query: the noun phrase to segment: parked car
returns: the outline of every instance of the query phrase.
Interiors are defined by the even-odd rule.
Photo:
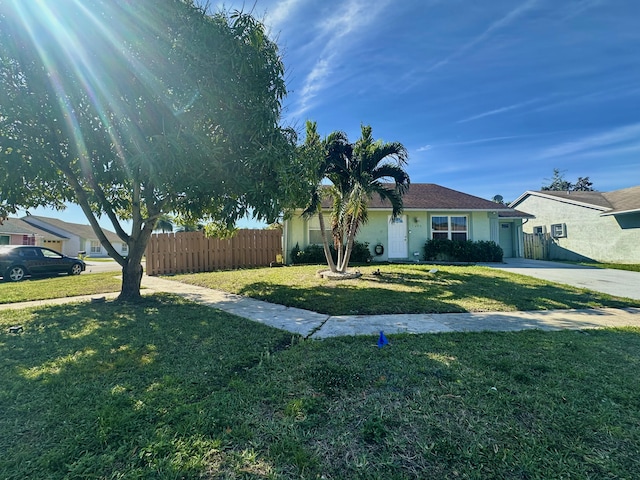
[[[61,273],[67,273],[70,275],[78,275],[86,269],[85,263],[81,260],[77,258],[72,258],[50,249],[36,246],[16,245],[5,245],[0,247],[0,275],[2,275],[5,281],[11,281],[16,282],[22,280],[27,276],[44,275],[51,275]]]

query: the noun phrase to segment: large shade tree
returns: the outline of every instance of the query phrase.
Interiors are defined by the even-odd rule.
[[[344,132],[334,132],[321,141],[314,123],[307,123],[307,135],[301,151],[312,159],[306,159],[305,165],[316,164],[315,180],[310,189],[310,198],[303,215],[307,216],[318,215],[323,241],[323,246],[328,265],[331,271],[346,274],[355,239],[361,225],[368,221],[368,204],[375,195],[388,202],[392,210],[392,218],[396,218],[403,210],[402,195],[409,189],[410,177],[404,169],[408,156],[407,151],[401,143],[374,140],[371,126],[362,126],[360,138],[352,145]],[[331,230],[334,246],[337,252],[337,260],[334,262],[329,251],[322,202],[325,197],[331,200]]]
[[[157,220],[169,212],[194,221],[202,219],[228,225],[248,213],[270,222],[297,196],[298,181],[294,134],[280,127],[281,102],[286,92],[283,66],[276,44],[267,37],[263,25],[247,14],[209,13],[188,0],[44,0],[37,2],[18,0],[0,0],[0,218],[23,208],[44,206],[62,209],[68,202],[79,204],[108,254],[121,263],[123,274],[121,300],[140,297],[141,259]],[[128,257],[122,257],[109,243],[98,222],[102,216],[107,216],[120,239],[128,245]]]

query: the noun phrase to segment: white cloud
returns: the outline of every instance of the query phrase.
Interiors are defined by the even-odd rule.
[[[322,19],[315,27],[317,30],[314,44],[320,46],[316,61],[304,80],[297,109],[292,116],[298,116],[310,109],[319,92],[325,89],[332,78],[333,66],[344,52],[350,48],[352,43],[358,40],[357,35],[362,32],[366,34],[371,32],[370,26],[379,16],[385,7],[389,4],[391,0],[378,1],[373,3],[363,0],[348,0],[330,16]]]
[[[613,145],[619,145],[631,141],[636,141],[640,136],[640,123],[637,123],[613,129],[600,133],[581,138],[575,141],[567,142],[545,149],[538,156],[539,159],[552,158],[576,154],[581,154],[588,153],[588,151]]]
[[[506,27],[521,17],[525,13],[534,8],[538,2],[538,0],[528,0],[520,5],[498,20],[493,23],[479,35],[459,48],[443,60],[439,61],[429,68],[426,72],[432,72],[447,64],[452,60],[460,56],[479,44],[490,38],[495,31]]]
[[[485,112],[464,119],[455,123],[464,123],[468,122],[482,118],[499,114],[518,109],[531,104],[535,103],[539,101],[539,99],[534,99],[514,104]]]
[[[275,9],[267,10],[265,22],[274,32],[278,32],[281,28],[291,18],[295,12],[304,2],[304,0],[282,0],[275,5]]]
[[[420,147],[415,151],[419,152],[423,152],[428,151],[432,149],[432,146],[430,145],[426,145],[421,147]]]

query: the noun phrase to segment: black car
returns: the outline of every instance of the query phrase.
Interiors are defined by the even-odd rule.
[[[78,275],[85,270],[86,266],[84,262],[77,258],[68,257],[51,249],[37,246],[15,245],[4,245],[0,247],[0,275],[7,281],[17,282],[30,275],[51,275],[61,273],[67,273],[70,275]]]

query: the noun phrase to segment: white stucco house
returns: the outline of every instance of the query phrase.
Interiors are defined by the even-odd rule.
[[[549,251],[551,259],[582,261],[591,261],[640,264],[640,185],[628,188],[607,192],[587,191],[527,191],[511,203],[512,207],[524,210],[536,217],[523,225],[524,233],[549,234],[553,242]]]
[[[17,218],[4,218],[0,220],[0,245],[31,245],[44,246],[55,249],[60,246],[65,239],[63,236],[43,230],[39,228],[29,224],[21,219]]]
[[[66,255],[73,257],[78,256],[79,252],[84,252],[91,257],[108,257],[107,251],[103,248],[90,225],[86,225],[67,222],[58,219],[47,217],[28,215],[19,219],[26,224],[43,232],[42,241],[40,245],[49,247]],[[128,245],[121,240],[114,232],[104,229],[102,229],[110,242],[119,253],[125,256],[128,254]]]

